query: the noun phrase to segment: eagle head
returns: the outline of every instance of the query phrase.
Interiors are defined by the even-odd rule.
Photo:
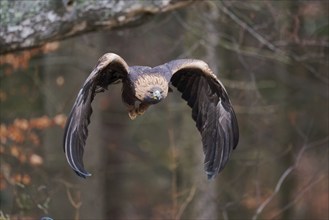
[[[168,81],[162,76],[158,74],[145,74],[137,79],[134,83],[135,95],[140,101],[150,104],[154,104],[158,103],[166,97],[168,93]]]

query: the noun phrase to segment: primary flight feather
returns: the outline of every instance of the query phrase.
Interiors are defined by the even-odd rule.
[[[119,56],[113,53],[107,53],[100,58],[96,66],[86,80],[79,92],[70,114],[66,123],[64,135],[64,151],[68,162],[77,175],[84,178],[91,175],[85,169],[83,163],[83,158],[84,148],[88,134],[88,126],[92,112],[91,104],[96,94],[105,90],[111,84],[118,82],[122,82],[122,101],[127,105],[129,118],[133,119],[145,112],[149,106],[156,104],[163,100],[167,96],[170,89],[169,84],[173,85],[182,93],[182,97],[192,109],[192,117],[202,137],[203,151],[205,156],[204,163],[204,167],[208,178],[212,178],[218,174],[224,167],[227,163],[233,149],[237,146],[239,138],[239,133],[237,119],[226,91],[223,85],[212,72],[206,63],[200,60],[190,59],[186,59],[174,60],[164,64],[155,67],[139,66],[128,66],[126,62]]]

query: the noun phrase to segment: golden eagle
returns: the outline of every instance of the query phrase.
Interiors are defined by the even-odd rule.
[[[204,164],[205,170],[208,178],[212,178],[218,174],[224,167],[228,161],[232,150],[236,148],[239,138],[239,133],[237,119],[226,91],[223,85],[212,72],[206,63],[200,60],[190,59],[186,59],[174,60],[164,64],[155,67],[141,66],[128,66],[124,59],[113,53],[107,53],[100,58],[96,66],[86,80],[79,92],[70,114],[66,123],[64,137],[64,150],[68,162],[77,175],[84,177],[92,175],[85,170],[83,163],[83,158],[84,148],[88,134],[88,126],[92,112],[91,104],[96,94],[105,91],[110,84],[122,82],[122,100],[127,105],[129,117],[133,119],[137,116],[143,114],[149,106],[156,104],[163,100],[171,89],[169,86],[170,83],[182,93],[182,97],[192,109],[192,118],[196,122],[196,126],[201,134],[203,146],[203,151],[205,155]]]

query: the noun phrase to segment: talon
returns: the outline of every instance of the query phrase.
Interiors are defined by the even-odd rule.
[[[105,89],[103,88],[96,88],[95,93],[100,93],[105,91]]]
[[[131,120],[134,120],[137,116],[136,112],[134,111],[130,111],[129,110],[128,115]]]

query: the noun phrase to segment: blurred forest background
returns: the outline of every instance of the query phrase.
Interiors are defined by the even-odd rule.
[[[192,4],[173,11],[148,17],[147,21],[118,29],[92,32],[63,40],[51,42],[32,49],[2,53],[0,63],[0,99],[1,107],[0,148],[1,163],[0,186],[0,219],[35,219],[45,215],[55,219],[227,219],[328,219],[328,56],[329,50],[328,1],[197,1]],[[84,160],[86,169],[94,175],[84,180],[75,175],[66,161],[62,148],[63,127],[78,91],[100,56],[107,52],[114,52],[121,56],[131,65],[145,65],[154,66],[178,58],[196,58],[206,61],[225,85],[237,114],[240,130],[240,141],[227,166],[214,180],[208,181],[203,169],[203,158],[201,138],[191,117],[191,111],[176,90],[163,102],[150,108],[146,114],[133,121],[129,119],[125,106],[121,102],[121,85],[111,86],[108,92],[97,95],[93,104],[94,111],[90,125]]]

